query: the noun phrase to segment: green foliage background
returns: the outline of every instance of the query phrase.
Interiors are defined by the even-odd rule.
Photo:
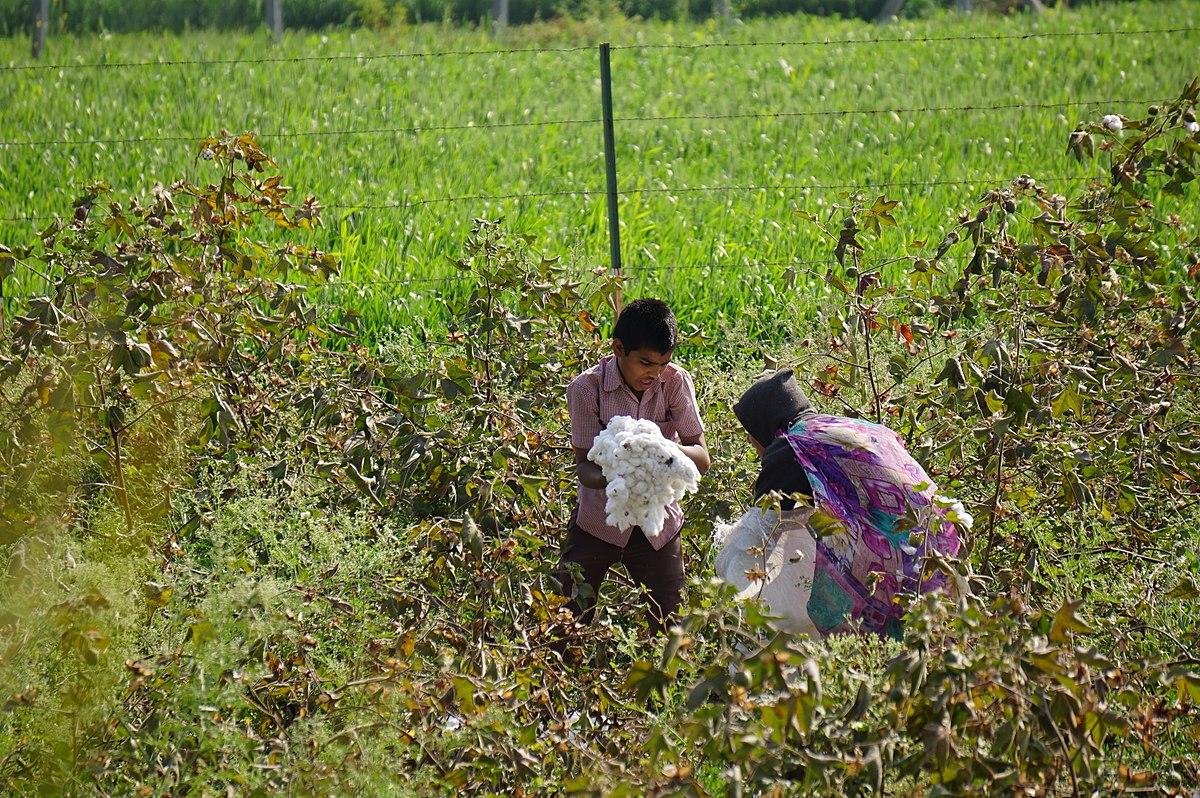
[[[256,131],[295,183],[327,204],[326,225],[307,243],[340,256],[344,286],[327,288],[330,301],[359,308],[373,329],[441,323],[443,299],[464,291],[450,264],[475,218],[504,218],[584,272],[609,260],[596,42],[611,41],[624,268],[637,292],[661,294],[707,329],[744,323],[777,338],[771,320],[800,293],[806,305],[821,301],[822,284],[811,273],[828,259],[817,238],[787,225],[794,209],[817,213],[855,186],[903,201],[910,241],[936,240],[952,214],[988,187],[1026,173],[1064,193],[1102,174],[1095,163],[1072,160],[1061,142],[1074,125],[1113,112],[1135,115],[1189,78],[1197,3],[1115,5],[1009,18],[951,15],[884,28],[795,16],[734,26],[630,25],[613,18],[512,30],[506,39],[434,25],[288,36],[278,49],[267,35],[126,36],[53,40],[44,62],[72,64],[171,62],[162,66],[46,70],[31,62],[24,39],[0,40],[0,61],[22,67],[3,72],[6,110],[0,120],[0,140],[7,143],[0,181],[0,244],[19,245],[57,214],[68,213],[81,183],[103,179],[120,194],[145,193],[161,175],[196,175],[190,146],[213,131]],[[1169,34],[1102,35],[1149,29],[1179,31]]]
[[[200,0],[193,2],[176,2],[172,0],[133,0],[129,2],[110,2],[106,0],[51,0],[49,35],[124,33],[143,31],[168,31],[176,34],[191,30],[253,30],[266,24],[266,4],[261,0]],[[284,4],[287,26],[296,28],[317,29],[354,23],[370,25],[379,23],[395,4],[365,0],[287,0]],[[3,0],[0,4],[0,35],[31,34],[34,17],[34,4],[20,0]]]

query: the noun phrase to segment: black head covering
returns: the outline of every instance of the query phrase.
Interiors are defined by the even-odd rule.
[[[790,368],[785,368],[757,379],[733,406],[734,413],[748,433],[765,448],[775,439],[776,432],[789,426],[798,416],[813,409],[811,402],[794,378],[794,371]]]

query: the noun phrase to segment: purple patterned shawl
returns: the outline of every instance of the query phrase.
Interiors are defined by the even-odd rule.
[[[945,586],[947,576],[938,569],[924,568],[929,550],[954,557],[959,549],[959,535],[954,523],[946,519],[946,511],[932,502],[937,489],[892,429],[871,422],[832,415],[810,414],[799,417],[783,435],[810,480],[816,509],[817,559],[808,614],[823,634],[859,629],[898,639],[902,637],[907,596],[927,593]]]

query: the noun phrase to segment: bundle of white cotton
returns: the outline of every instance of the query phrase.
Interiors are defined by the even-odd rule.
[[[667,507],[688,492],[696,492],[700,475],[694,463],[682,453],[678,446],[664,438],[655,422],[624,416],[614,416],[606,429],[597,436],[588,454],[588,459],[600,466],[607,481],[605,509],[608,523],[623,529],[639,526],[648,538],[661,534],[666,519]]]

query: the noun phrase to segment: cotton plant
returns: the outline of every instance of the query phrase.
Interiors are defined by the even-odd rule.
[[[647,537],[655,537],[661,533],[667,517],[667,508],[686,494],[698,490],[699,470],[676,444],[666,439],[653,421],[615,415],[603,432],[596,436],[587,458],[600,466],[607,481],[605,509],[608,523],[623,529],[639,526]]]

